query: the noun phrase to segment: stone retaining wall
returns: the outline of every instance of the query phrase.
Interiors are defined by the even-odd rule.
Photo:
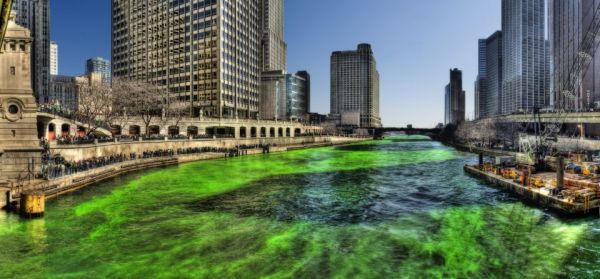
[[[94,145],[67,145],[51,146],[51,152],[56,155],[59,154],[69,161],[77,161],[97,157],[110,156],[110,155],[135,153],[140,154],[145,151],[150,151],[170,149],[177,150],[177,149],[209,147],[220,148],[234,148],[240,145],[252,145],[267,144],[279,146],[291,146],[309,144],[331,143],[335,144],[346,141],[355,141],[358,139],[339,137],[311,137],[248,139],[220,139],[198,140],[138,141],[132,142],[105,143]]]

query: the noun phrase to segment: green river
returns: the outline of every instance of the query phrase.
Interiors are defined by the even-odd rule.
[[[487,186],[463,173],[463,164],[476,162],[476,156],[458,151],[421,137],[395,136],[382,141],[373,141],[338,147],[311,149],[275,154],[199,162],[127,175],[48,202],[45,218],[25,222],[12,214],[0,213],[0,278],[600,278],[600,220],[597,216],[575,219],[567,219],[522,203],[512,195]]]

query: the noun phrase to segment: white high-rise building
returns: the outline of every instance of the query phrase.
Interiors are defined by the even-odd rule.
[[[50,45],[50,74],[53,75],[58,75],[58,58],[59,60],[58,51],[58,46],[56,42],[52,41]]]
[[[343,126],[348,126],[368,128],[381,127],[381,120],[379,112],[379,75],[375,58],[372,50],[370,44],[360,44],[357,50],[333,52],[331,58],[331,107],[330,112],[332,116],[339,119],[339,123]]]
[[[262,26],[263,30],[262,49],[262,55],[263,71],[275,71],[279,70],[287,72],[287,45],[284,39],[284,0],[262,0],[263,4]]]
[[[537,108],[545,108],[549,102],[549,53],[545,36],[545,0],[502,0],[502,29],[503,39],[502,44],[503,74],[501,106],[501,114],[508,114],[520,111],[530,112]]]
[[[197,114],[201,113],[206,116],[230,118],[249,118],[254,119],[258,117],[260,97],[260,77],[262,70],[262,52],[261,43],[263,36],[262,24],[263,0],[185,0],[173,1],[151,0],[112,0],[112,62],[113,76],[132,78],[157,84],[168,90],[173,99],[185,103]]]

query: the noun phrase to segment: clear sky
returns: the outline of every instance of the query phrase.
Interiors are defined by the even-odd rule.
[[[467,93],[467,114],[471,119],[473,115],[473,90],[477,69],[477,40],[488,36],[500,28],[500,0],[286,0],[286,40],[288,44],[289,71],[308,70],[312,78],[312,110],[323,113],[329,113],[329,62],[331,51],[355,49],[357,44],[363,42],[370,43],[374,50],[381,78],[381,112],[385,126],[404,126],[409,123],[419,127],[431,127],[443,121],[444,88],[449,79],[449,69],[456,67],[463,70],[463,85]],[[52,39],[59,44],[59,74],[82,75],[86,58],[98,56],[110,58],[110,0],[51,0]]]

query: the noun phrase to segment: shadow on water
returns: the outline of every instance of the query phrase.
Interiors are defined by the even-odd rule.
[[[517,200],[507,194],[480,184],[475,180],[461,175],[461,159],[435,163],[405,165],[405,166],[320,173],[311,173],[271,177],[254,182],[247,186],[224,194],[192,202],[189,205],[192,210],[198,212],[227,212],[246,217],[251,216],[272,219],[279,221],[305,221],[341,224],[376,223],[396,218],[400,215],[407,215],[455,206],[461,206],[479,204],[495,205],[501,202],[511,202]]]

